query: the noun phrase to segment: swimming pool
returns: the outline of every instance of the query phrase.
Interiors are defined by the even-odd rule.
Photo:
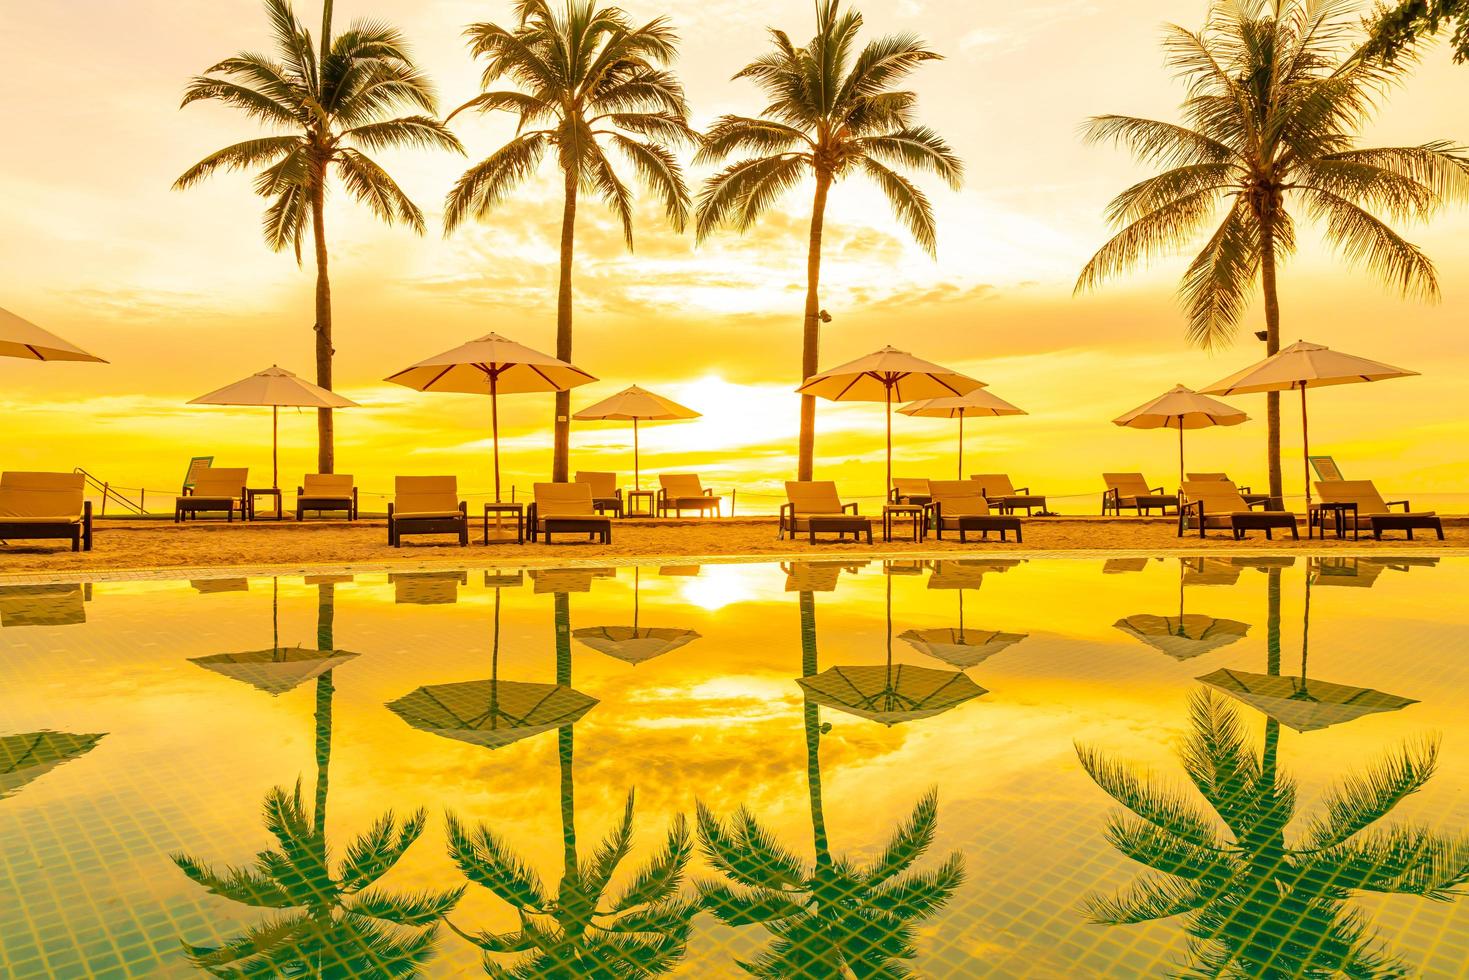
[[[1469,953],[1469,905],[1453,900],[1469,867],[1468,559],[1246,557],[831,562],[432,572],[0,586],[0,974],[7,976],[196,976],[202,967],[321,976],[477,976],[587,976],[767,976],[1132,977],[1230,969],[1251,977],[1338,971],[1458,976]]]

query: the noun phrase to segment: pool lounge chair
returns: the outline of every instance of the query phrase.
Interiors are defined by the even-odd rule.
[[[302,522],[306,511],[313,510],[319,514],[329,511],[346,511],[348,521],[358,518],[358,492],[351,474],[306,474],[303,478],[303,484],[297,490],[296,519]]]
[[[527,512],[527,524],[530,540],[535,541],[538,535],[543,535],[547,544],[552,543],[554,532],[586,533],[589,538],[609,545],[611,541],[611,519],[596,510],[591,484],[583,482],[566,483],[537,483],[533,485],[534,498]]]
[[[176,498],[175,522],[181,522],[189,517],[196,518],[203,512],[224,512],[231,523],[237,508],[243,520],[245,516],[244,500],[249,468],[229,468],[207,467],[196,473],[194,485],[191,491]]]
[[[1182,536],[1192,520],[1196,520],[1200,538],[1204,537],[1208,529],[1229,529],[1236,540],[1242,540],[1248,530],[1263,530],[1269,540],[1274,529],[1289,530],[1295,540],[1299,537],[1295,513],[1260,509],[1267,501],[1248,502],[1230,481],[1208,479],[1203,480],[1185,480],[1179,509],[1178,536]]]
[[[71,539],[73,552],[92,549],[92,503],[84,499],[84,477],[81,473],[6,472],[0,475],[0,540]]]
[[[948,481],[930,481],[929,486],[932,499],[927,506],[935,536],[941,541],[944,531],[958,531],[961,543],[967,543],[967,533],[978,530],[985,540],[990,531],[999,531],[1002,541],[1007,540],[1006,534],[1013,531],[1017,542],[1023,542],[1022,523],[1018,516],[994,513],[985,494],[985,486],[975,481],[952,480]]]
[[[714,495],[714,490],[703,488],[698,474],[661,474],[657,505],[660,516],[666,517],[670,510],[680,517],[683,510],[693,510],[702,514],[712,509],[717,517],[721,511],[721,498]]]
[[[1385,501],[1370,480],[1333,480],[1314,482],[1321,503],[1338,507],[1314,507],[1311,518],[1324,533],[1327,510],[1336,510],[1342,521],[1339,527],[1353,530],[1354,536],[1364,529],[1370,529],[1374,538],[1380,541],[1383,531],[1402,530],[1411,541],[1415,528],[1435,531],[1439,540],[1444,540],[1442,521],[1434,512],[1413,512],[1407,500]],[[1402,506],[1402,511],[1392,511],[1393,506]]]
[[[1148,514],[1155,508],[1166,515],[1167,507],[1177,508],[1179,503],[1177,494],[1167,494],[1162,486],[1151,487],[1141,473],[1104,473],[1102,477],[1107,488],[1102,497],[1102,515],[1112,514],[1119,515],[1124,508],[1132,509],[1140,516]]]
[[[404,535],[432,534],[456,534],[461,547],[468,545],[468,524],[466,503],[458,498],[456,476],[397,476],[395,480],[395,500],[389,503],[387,518],[388,543],[398,548]]]
[[[620,518],[624,516],[624,503],[621,490],[618,486],[616,473],[610,472],[578,471],[575,476],[575,482],[588,484],[591,488],[594,509],[599,513],[610,511]]]
[[[910,478],[899,478],[895,477],[892,481],[893,485],[889,491],[889,502],[895,504],[925,505],[930,501],[929,484],[928,479]]]
[[[843,503],[833,481],[787,481],[785,485],[787,502],[780,507],[778,523],[778,536],[782,538],[803,533],[807,535],[809,543],[816,544],[816,535],[822,533],[836,533],[839,542],[850,534],[854,541],[860,541],[864,534],[868,544],[872,543],[872,518],[860,515],[857,503]]]
[[[1007,474],[978,474],[970,476],[972,480],[978,483],[989,505],[1000,510],[1001,514],[1010,514],[1016,509],[1024,507],[1028,517],[1031,513],[1033,508],[1046,509],[1046,497],[1042,495],[1032,494],[1029,487],[1015,488]]]
[[[1268,505],[1272,498],[1269,494],[1253,493],[1250,486],[1237,486],[1236,490],[1251,506]],[[1205,481],[1209,480],[1230,482],[1227,474],[1222,472],[1212,472],[1208,473],[1186,473],[1186,481]]]
[[[181,494],[187,495],[192,492],[199,474],[211,467],[214,460],[214,456],[197,456],[191,458],[181,488]]]

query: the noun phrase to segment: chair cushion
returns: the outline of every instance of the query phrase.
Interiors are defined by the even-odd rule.
[[[409,511],[395,510],[394,519],[424,519],[455,518],[463,516],[458,509],[451,510]]]
[[[51,517],[13,516],[0,516],[0,526],[15,526],[53,524],[72,524],[81,522],[82,518],[75,515],[60,515]]]

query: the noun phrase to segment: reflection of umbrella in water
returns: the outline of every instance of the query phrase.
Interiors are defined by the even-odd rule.
[[[633,622],[631,626],[598,626],[578,628],[572,631],[572,636],[591,648],[635,666],[676,649],[700,637],[695,630],[664,627],[640,627],[639,622],[639,596],[640,570],[635,565],[634,601]]]
[[[889,725],[935,716],[988,692],[963,673],[902,664],[893,665],[891,616],[892,584],[890,577],[886,579],[887,621],[887,659],[884,665],[837,666],[798,680],[807,697],[813,702]]]
[[[0,586],[0,627],[79,625],[86,622],[85,601],[90,598],[90,586],[77,583]]]
[[[78,734],[50,731],[41,731],[14,735],[0,736],[0,799],[10,796],[35,779],[62,764],[88,753],[105,734]]]
[[[1189,581],[1189,565],[1184,559],[1180,565],[1177,616],[1163,616],[1152,614],[1136,614],[1118,620],[1113,626],[1179,661],[1199,656],[1244,638],[1250,627],[1246,623],[1204,615],[1184,613],[1184,587]]]
[[[271,648],[251,651],[215,654],[189,659],[195,664],[230,678],[247,683],[274,696],[278,696],[358,656],[353,652],[307,648],[300,646],[282,647],[279,642],[278,619],[278,579],[272,578],[272,616],[273,636]]]
[[[964,586],[958,584],[958,628],[911,629],[899,634],[900,638],[922,652],[963,670],[975,666],[1025,638],[1028,634],[983,630],[967,629],[964,622]],[[941,579],[941,569],[936,569],[928,584],[928,588],[944,588],[955,587],[948,583],[966,583],[972,580],[975,588],[982,579],[982,571],[977,578],[970,573],[956,575],[951,571],[948,579]],[[939,562],[940,566],[955,564],[951,562]],[[939,585],[933,584],[936,579],[941,580]]]

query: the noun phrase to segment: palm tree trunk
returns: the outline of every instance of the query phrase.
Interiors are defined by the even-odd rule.
[[[569,363],[572,356],[572,271],[577,200],[577,183],[575,173],[569,170],[565,174],[565,192],[560,253],[560,273],[557,308],[557,340],[556,357]],[[555,395],[553,482],[566,482],[569,478],[569,448],[570,398],[569,391],[558,391]]]
[[[808,785],[815,857],[818,868],[830,866],[831,856],[823,806],[819,750],[820,735],[818,706],[808,696],[803,703],[803,726],[806,740]],[[802,676],[813,676],[818,670],[818,657],[813,593],[808,591],[799,592],[802,651]]]
[[[311,190],[311,201],[317,277],[315,298],[316,312],[316,383],[323,388],[332,389],[332,358],[334,353],[332,341],[331,297],[328,267],[328,258],[324,222],[324,194],[326,173],[324,161],[316,169]],[[319,408],[318,413],[318,471],[325,474],[334,473],[334,420],[331,408]]]
[[[1261,217],[1262,240],[1261,257],[1261,276],[1267,334],[1266,345],[1267,355],[1273,355],[1280,350],[1280,312],[1276,281],[1276,261],[1273,217],[1268,210]],[[1267,460],[1269,492],[1273,499],[1271,506],[1284,509],[1281,463],[1280,392],[1267,392]]]
[[[808,251],[808,286],[805,305],[802,351],[802,382],[819,371],[820,319],[819,286],[824,215],[829,190],[832,178],[828,172],[818,170],[816,174],[816,187],[812,210]],[[812,395],[801,395],[800,426],[798,450],[798,480],[807,481],[813,479],[815,399]]]
[[[317,776],[314,816],[314,828],[318,837],[324,839],[329,766],[331,746],[332,704],[334,689],[331,670],[318,677],[315,723]],[[318,610],[317,645],[319,650],[328,651],[334,649],[334,584],[321,582],[318,586]]]
[[[1281,569],[1271,568],[1266,571],[1268,575],[1267,596],[1267,675],[1279,676],[1281,668]],[[1267,716],[1262,761],[1262,781],[1267,785],[1273,784],[1276,772],[1280,732],[1279,723]]]
[[[558,753],[560,765],[560,793],[563,840],[564,873],[569,877],[575,874],[577,869],[577,854],[574,791],[574,737],[572,724],[558,728]],[[554,619],[556,658],[556,679],[558,684],[569,686],[571,682],[571,668],[569,598],[566,592],[556,592],[554,596]]]

